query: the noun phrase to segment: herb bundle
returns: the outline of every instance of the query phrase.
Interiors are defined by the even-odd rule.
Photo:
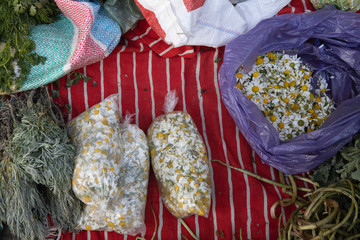
[[[60,11],[53,0],[40,0],[36,1],[30,0],[2,0],[0,3],[0,85],[0,92],[14,92],[20,88],[30,72],[31,67],[45,62],[46,58],[39,55],[34,51],[36,47],[35,43],[30,38],[31,31],[34,26],[41,24],[47,24],[56,21]]]
[[[80,215],[81,209],[81,204],[72,191],[71,181],[74,168],[75,147],[70,142],[65,131],[61,113],[53,103],[46,89],[42,88],[28,92],[24,92],[20,95],[9,98],[2,97],[0,111],[0,220],[8,225],[13,235],[23,240],[38,239],[44,239],[49,232],[48,214],[55,227],[65,230],[72,230]]]
[[[326,186],[333,183],[343,181],[350,178],[351,179],[360,186],[360,132],[354,136],[353,140],[346,145],[332,158],[314,169],[311,178],[316,181],[322,186]]]

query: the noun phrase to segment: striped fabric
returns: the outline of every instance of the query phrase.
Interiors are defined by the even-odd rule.
[[[101,61],[78,70],[94,79],[87,83],[81,82],[69,89],[65,89],[65,78],[61,79],[60,101],[73,107],[68,117],[68,121],[113,93],[119,93],[120,112],[124,117],[126,112],[135,113],[133,121],[145,132],[154,119],[161,114],[165,96],[168,91],[175,89],[179,96],[179,102],[175,110],[183,110],[190,114],[203,137],[208,151],[209,159],[216,159],[234,166],[249,170],[269,179],[278,180],[278,173],[275,169],[263,164],[257,155],[251,149],[237,128],[222,102],[218,82],[217,74],[222,62],[224,48],[203,48],[186,46],[180,49],[171,49],[161,56],[159,55],[170,46],[160,40],[156,42],[156,37],[146,23],[142,21],[108,57]],[[208,218],[194,216],[184,219],[187,224],[198,237],[206,240],[221,239],[221,232],[225,239],[239,239],[242,231],[242,239],[265,240],[277,238],[278,219],[271,219],[269,211],[272,204],[285,196],[280,189],[225,167],[213,161],[211,167],[213,190],[211,210]],[[155,238],[164,240],[181,239],[183,234],[188,240],[192,238],[178,220],[169,213],[162,203],[154,174],[150,173],[146,213],[146,233],[143,237],[149,240],[153,234],[155,225],[150,206],[152,204],[157,219],[158,227]],[[135,239],[136,237],[101,231],[83,231],[77,234],[69,233],[62,235],[63,240],[88,240],[107,239],[112,240]],[[313,10],[309,0],[293,0],[280,14]],[[294,207],[279,209],[277,214],[284,213],[280,223],[285,224],[285,216],[288,217]],[[96,81],[98,86],[94,87],[92,81]],[[300,187],[307,183],[299,182]],[[50,88],[56,88],[54,83]]]
[[[105,58],[116,46],[120,40],[121,32],[119,25],[109,18],[105,13],[104,9],[100,7],[100,3],[95,3],[85,0],[81,1],[67,0],[55,0],[62,13],[59,20],[54,23],[37,25],[33,30],[31,34],[31,38],[36,44],[36,50],[39,55],[47,58],[46,64],[40,64],[32,67],[31,71],[21,89],[23,91],[38,87],[49,83],[80,67],[97,62],[101,59]]]

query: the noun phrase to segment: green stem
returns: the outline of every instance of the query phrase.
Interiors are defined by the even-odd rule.
[[[183,219],[179,218],[180,221],[186,229],[194,239],[195,240],[199,240],[196,236],[187,225],[184,221]]]
[[[243,169],[231,166],[218,160],[213,160],[211,161],[216,162],[221,164],[225,166],[233,169],[238,171],[242,173],[253,177],[264,182],[277,186],[283,188],[287,189],[291,189],[294,187],[289,185],[279,183],[275,181],[265,178],[253,173],[253,172]],[[306,188],[298,188],[298,190],[308,192],[314,191],[312,189]]]

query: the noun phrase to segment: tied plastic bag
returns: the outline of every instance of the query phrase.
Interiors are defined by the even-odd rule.
[[[359,10],[360,8],[360,0],[310,0],[310,1],[313,5],[315,9],[319,9],[323,8],[328,5],[334,5],[336,6],[340,9],[346,11],[351,11],[355,12]]]
[[[262,20],[273,16],[291,1],[289,0],[253,0],[241,1],[235,6],[228,0],[175,0],[171,1],[167,0],[135,0],[143,15],[152,28],[164,41],[177,47],[185,45],[202,45],[214,47],[222,46],[238,36],[246,32]]]
[[[148,130],[148,134],[150,149],[152,166],[159,186],[162,199],[166,207],[174,216],[182,218],[196,214],[200,216],[208,216],[211,200],[211,183],[208,159],[204,143],[192,119],[187,113],[179,111],[172,112],[176,105],[177,101],[176,92],[174,91],[168,94],[165,101],[164,110],[165,114],[156,118]]]
[[[62,12],[58,21],[54,23],[39,25],[34,28],[31,33],[31,39],[36,43],[36,51],[39,55],[47,58],[45,64],[40,64],[32,67],[31,71],[23,85],[21,91],[32,89],[50,83],[72,71],[85,66],[99,61],[109,55],[120,41],[121,31],[119,25],[107,16],[104,9],[98,2],[85,0],[80,1],[68,0],[55,0],[56,4]]]
[[[139,233],[145,234],[145,225],[144,220],[149,170],[149,152],[146,134],[135,125],[130,124],[131,117],[127,117],[123,124],[119,124],[118,105],[118,95],[111,95],[103,101],[91,108],[74,119],[69,124],[68,131],[78,149],[75,161],[75,167],[73,179],[73,189],[77,197],[86,204],[78,225],[79,229],[115,231],[122,234],[135,235]]]
[[[226,46],[224,58],[224,62],[219,71],[219,81],[224,103],[235,122],[251,146],[262,159],[266,163],[287,174],[294,174],[309,171],[331,157],[360,130],[360,51],[360,14],[330,9],[324,9],[317,12],[292,15],[288,14],[274,17],[263,21],[248,33],[237,38]],[[309,65],[313,73],[314,85],[320,75],[325,78],[330,89],[329,96],[335,101],[336,109],[328,118],[318,130],[309,133],[305,133],[288,141],[280,142],[279,134],[254,103],[236,88],[236,72],[241,65],[245,70],[251,68],[258,56],[271,51],[284,51],[290,54],[298,54],[305,63]]]
[[[77,154],[75,160],[75,167],[73,179],[73,190],[77,197],[86,204],[107,206],[109,201],[117,195],[120,182],[120,172],[123,162],[122,162],[124,153],[121,145],[122,141],[118,122],[119,116],[117,110],[116,95],[113,96],[94,106],[71,121],[68,128],[68,132],[77,148]]]

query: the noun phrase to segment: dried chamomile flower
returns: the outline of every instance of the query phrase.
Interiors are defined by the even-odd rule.
[[[151,125],[148,131],[152,166],[159,186],[163,202],[167,208],[174,216],[182,218],[195,214],[202,216],[207,216],[209,212],[211,200],[211,183],[209,165],[205,145],[191,117],[186,112],[171,112],[157,118]]]
[[[89,230],[103,230],[114,231],[123,234],[135,235],[139,233],[144,234],[146,229],[145,226],[145,210],[146,204],[149,169],[150,164],[149,160],[148,145],[146,136],[143,131],[139,129],[136,125],[128,124],[121,125],[121,131],[123,142],[124,155],[123,160],[124,165],[120,172],[121,175],[117,195],[109,201],[106,210],[103,206],[97,205],[87,205],[80,221],[79,228]]]
[[[117,96],[113,95],[76,118],[70,124],[69,129],[76,143],[80,146],[75,166],[75,174],[73,180],[73,187],[78,196],[86,203],[86,205],[78,225],[78,229],[115,231],[122,234],[126,234],[135,235],[139,233],[145,233],[145,227],[144,218],[146,201],[149,170],[149,152],[147,138],[143,131],[135,125],[130,124],[130,117],[124,124],[119,124],[118,115]],[[85,122],[89,121],[92,129],[88,128]],[[103,154],[97,159],[97,153]],[[114,131],[109,131],[110,127]],[[82,164],[78,164],[81,159]],[[82,135],[86,132],[86,136]]]
[[[313,90],[312,81],[312,71],[295,55],[290,55],[282,53],[276,53],[270,52],[266,54],[258,57],[251,71],[244,73],[241,67],[236,74],[237,80],[236,87],[252,101],[256,104],[266,117],[279,132],[279,136],[282,141],[290,139],[306,132],[310,132],[318,129],[328,116],[334,109],[334,103],[326,94],[328,86],[326,80],[320,76],[317,84],[317,88]]]
[[[120,129],[117,123],[119,117],[117,111],[118,108],[115,100],[116,96],[113,96],[94,106],[87,111],[81,114],[70,122],[68,130],[71,137],[77,148],[77,153],[75,161],[75,167],[73,181],[73,189],[77,197],[86,204],[97,205],[97,204],[106,205],[108,201],[116,195],[118,190],[120,179],[120,170],[122,166],[123,150],[121,147]]]

